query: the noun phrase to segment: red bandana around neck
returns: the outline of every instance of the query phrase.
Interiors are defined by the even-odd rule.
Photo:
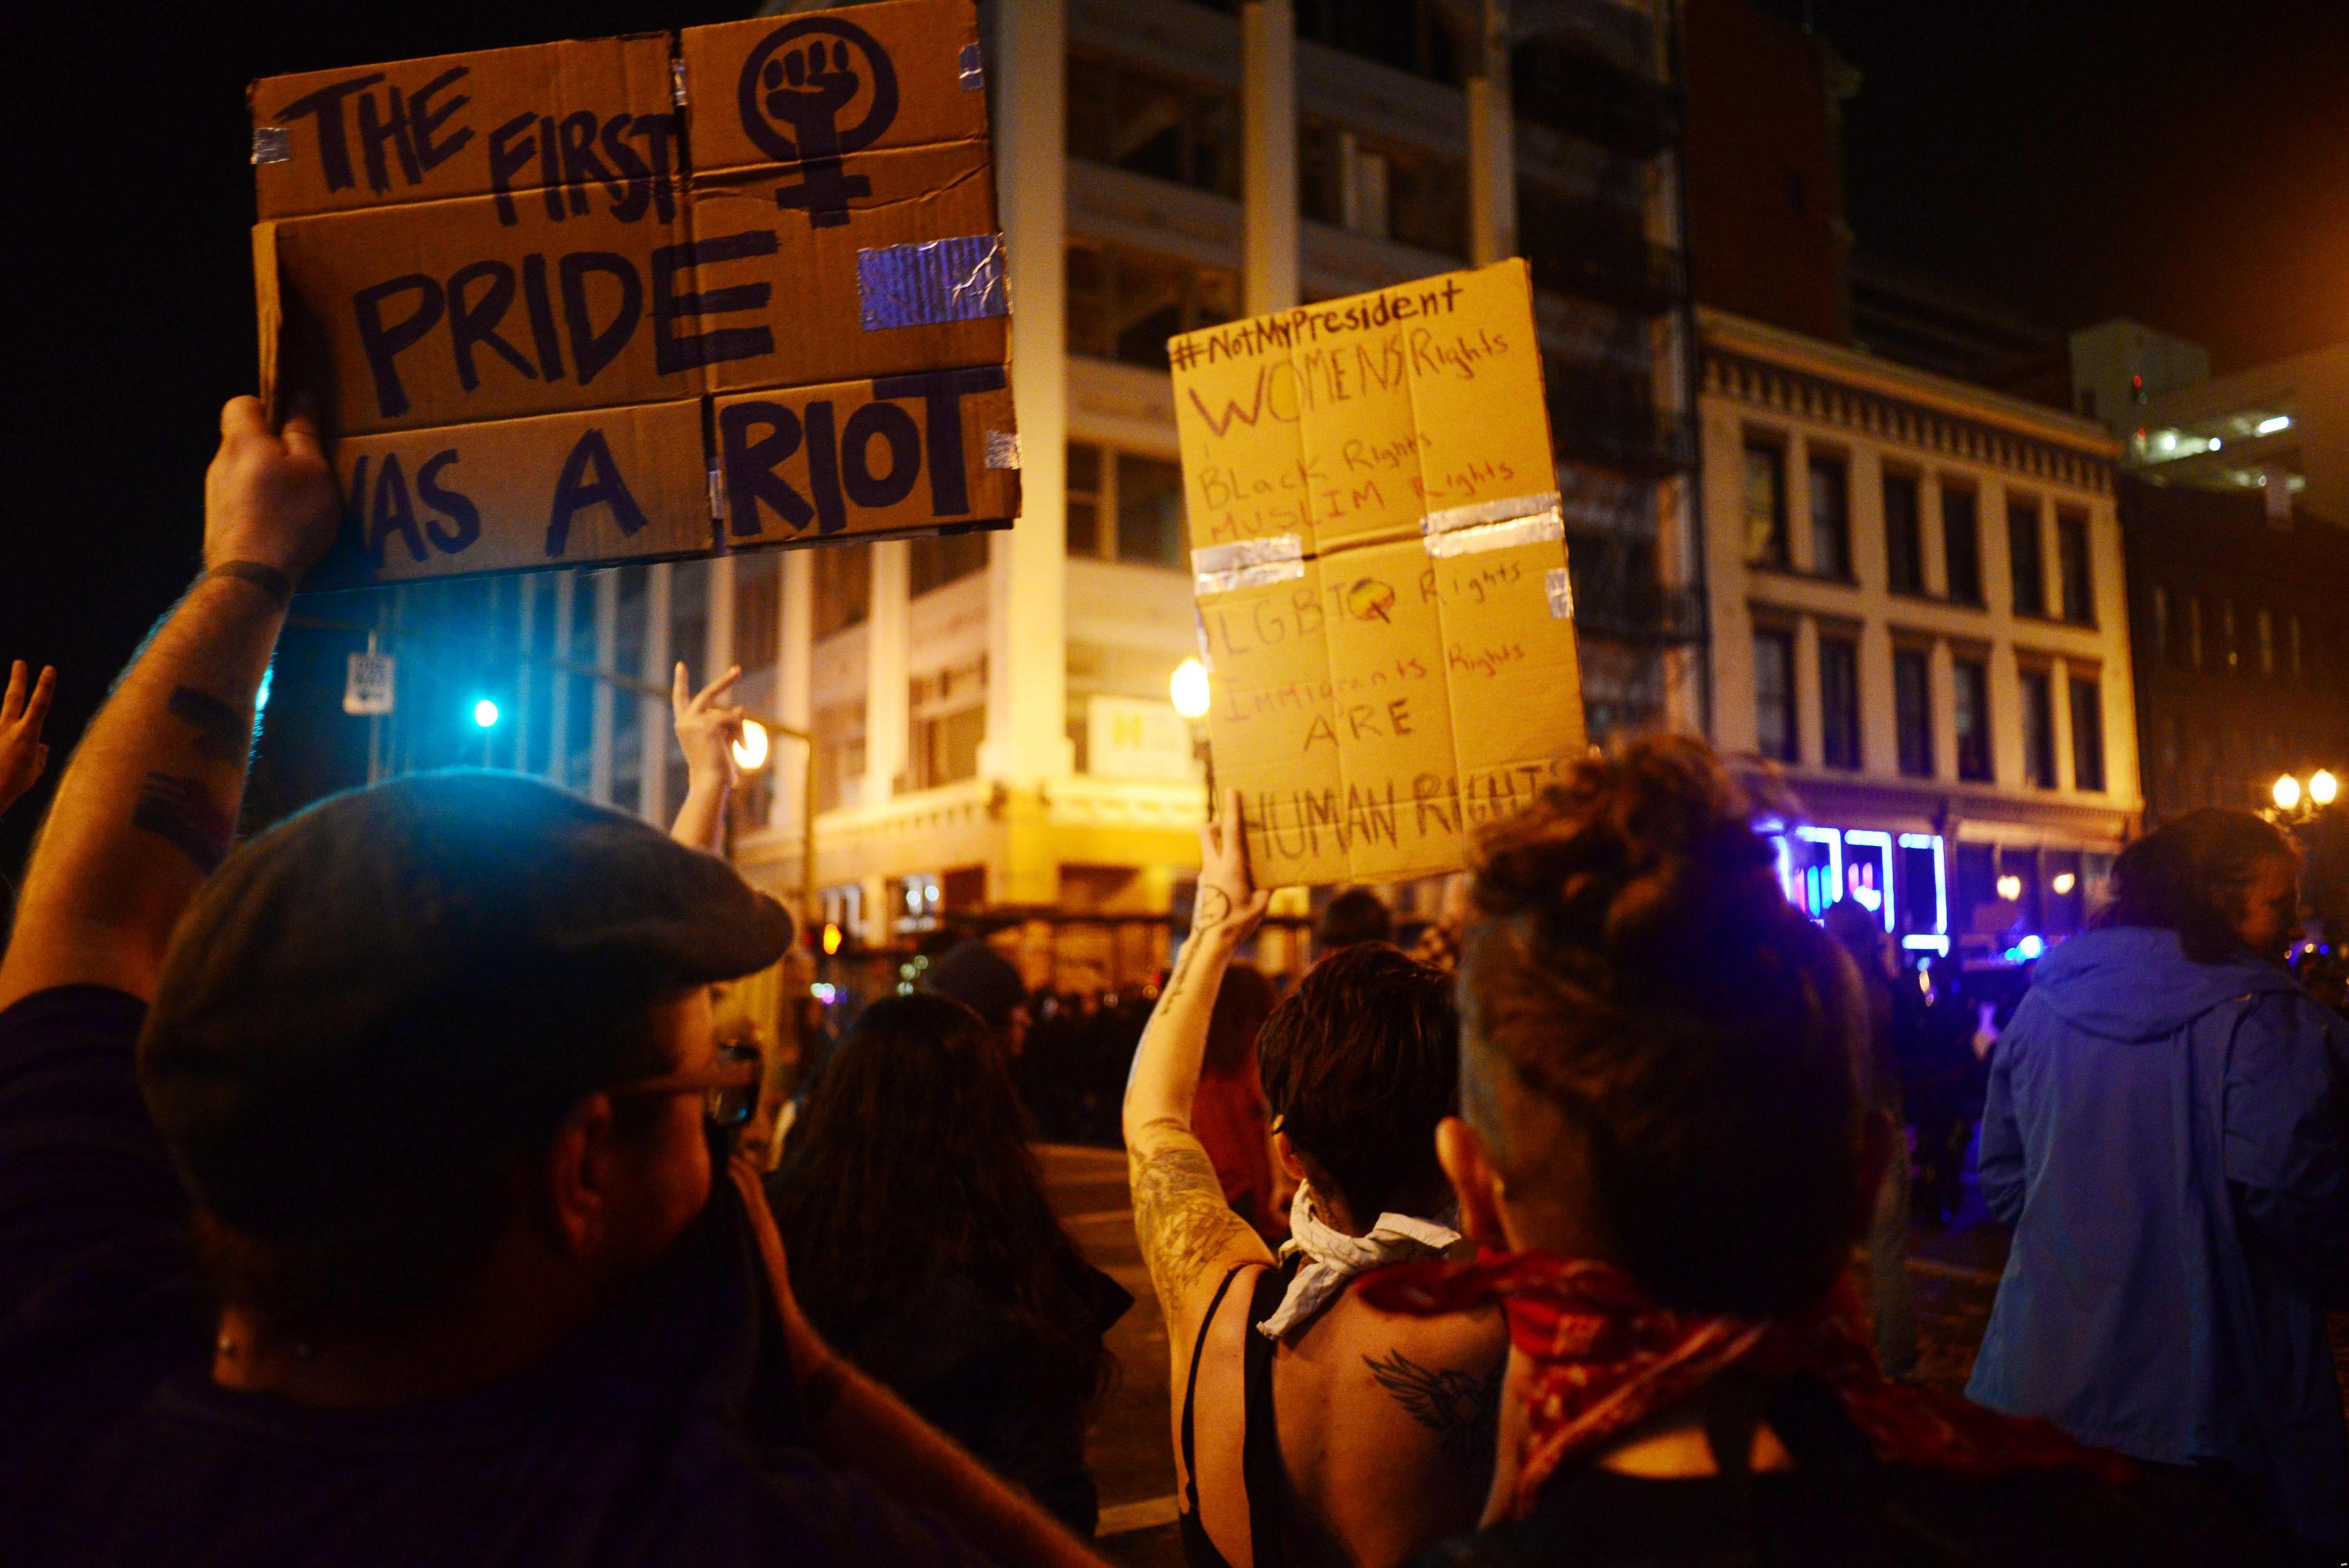
[[[2077,1465],[2111,1480],[2127,1478],[2127,1460],[2082,1445],[2048,1422],[2007,1417],[1956,1397],[1895,1385],[1880,1374],[1857,1295],[1846,1279],[1816,1308],[1798,1319],[1768,1323],[1658,1307],[1620,1270],[1601,1262],[1485,1251],[1472,1262],[1413,1263],[1366,1275],[1356,1290],[1381,1310],[1409,1315],[1433,1315],[1498,1303],[1506,1316],[1513,1345],[1534,1362],[1535,1373],[1522,1391],[1529,1417],[1511,1515],[1521,1518],[1559,1469],[1599,1452],[1610,1439],[1689,1397],[1730,1366],[1744,1366],[1766,1373],[1812,1372],[1833,1389],[1879,1459],[1988,1477],[2027,1467]]]

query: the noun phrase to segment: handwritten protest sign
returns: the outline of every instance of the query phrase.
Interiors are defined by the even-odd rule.
[[[1457,869],[1467,833],[1518,806],[1586,746],[1563,533],[1526,265],[1516,260],[1186,334],[1171,341],[1196,595],[1212,675],[1211,738],[1219,785],[1238,787],[1255,874],[1267,885],[1387,878]]]
[[[250,89],[259,217],[254,241],[265,385],[303,389],[319,400],[347,498],[345,536],[311,583],[329,587],[1005,524],[1018,512],[1017,439],[1007,369],[1009,317],[975,10],[969,0],[889,0],[852,9],[262,79]]]

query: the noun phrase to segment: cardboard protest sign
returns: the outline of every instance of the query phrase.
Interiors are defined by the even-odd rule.
[[[1586,745],[1562,523],[1526,265],[1516,260],[1187,334],[1171,340],[1195,588],[1215,693],[1209,719],[1218,784],[1238,787],[1255,875],[1264,885],[1387,878],[1455,870],[1475,826],[1515,809]]]
[[[259,215],[254,242],[265,389],[301,389],[318,400],[346,485],[346,535],[310,583],[319,587],[660,557],[867,535],[1007,524],[1018,510],[1017,441],[1008,379],[1009,318],[974,7],[968,0],[886,0],[881,5],[619,38],[559,43],[264,79],[250,89]]]

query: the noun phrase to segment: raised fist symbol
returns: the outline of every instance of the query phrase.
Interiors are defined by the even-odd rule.
[[[887,52],[864,29],[835,17],[810,17],[785,24],[768,36],[745,60],[738,90],[742,126],[752,142],[779,163],[797,165],[798,182],[777,190],[778,205],[807,211],[812,226],[836,226],[848,222],[850,199],[871,194],[868,178],[843,172],[843,156],[873,145],[893,121],[899,105],[895,72]],[[862,95],[867,107],[854,124],[842,125],[838,118]]]
[[[828,52],[824,40],[818,38],[804,49],[793,48],[766,62],[761,76],[764,106],[769,116],[794,127],[802,151],[810,151],[810,144],[836,142],[835,116],[854,97],[862,79],[851,67],[849,46],[843,38],[832,40]]]

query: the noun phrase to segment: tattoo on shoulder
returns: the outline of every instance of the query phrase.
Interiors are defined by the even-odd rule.
[[[175,688],[167,700],[167,712],[193,728],[195,750],[208,760],[233,763],[243,760],[251,742],[251,723],[230,704],[208,692],[185,685]]]
[[[210,874],[224,859],[233,837],[233,823],[200,782],[150,771],[146,776],[131,817],[131,826],[155,835],[181,851],[204,873]]]
[[[1492,1459],[1497,1440],[1497,1414],[1505,1366],[1498,1366],[1483,1377],[1447,1368],[1425,1368],[1396,1350],[1383,1358],[1363,1356],[1373,1377],[1419,1425],[1436,1434],[1446,1456],[1464,1462]]]
[[[1220,1181],[1204,1151],[1195,1146],[1177,1146],[1131,1157],[1134,1218],[1142,1251],[1163,1298],[1180,1296],[1203,1276],[1232,1242],[1253,1233],[1225,1199]]]

